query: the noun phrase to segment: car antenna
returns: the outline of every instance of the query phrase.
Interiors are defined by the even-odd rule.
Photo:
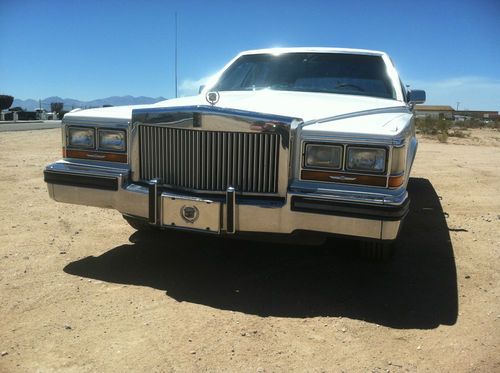
[[[175,65],[174,69],[175,73],[175,96],[177,99],[178,95],[178,87],[177,74],[178,76],[177,67],[178,54],[177,49],[177,25],[177,12],[175,12],[175,58],[174,56],[175,60],[174,66]]]

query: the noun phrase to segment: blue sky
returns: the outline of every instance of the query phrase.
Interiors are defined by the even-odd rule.
[[[447,104],[455,107],[458,100],[461,108],[500,110],[500,0],[454,1],[275,1],[143,1],[0,0],[0,91],[22,99],[55,96],[88,100],[116,95],[174,97],[174,13],[178,13],[178,82],[181,95],[192,94],[204,79],[216,72],[240,50],[280,46],[330,46],[375,49],[387,51],[395,62],[404,82],[415,88],[427,89],[429,104]]]

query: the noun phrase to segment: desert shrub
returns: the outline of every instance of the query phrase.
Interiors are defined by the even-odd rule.
[[[442,132],[444,133],[439,133],[437,136],[438,141],[442,143],[446,143],[448,139],[448,135],[447,132]]]
[[[480,128],[484,127],[484,123],[480,120],[473,118],[462,121],[455,121],[453,125],[459,127],[463,129],[476,128]]]
[[[436,122],[438,121],[430,117],[425,117],[427,118],[417,118],[416,121],[416,127],[417,131],[423,134],[431,135],[435,135],[437,132],[437,125]]]
[[[448,136],[451,137],[463,138],[471,136],[469,134],[465,132],[461,129],[454,128],[454,129],[448,131]]]
[[[424,118],[416,118],[416,127],[418,132],[426,135],[430,135],[437,136],[438,140],[443,143],[447,142],[448,136],[448,132],[450,125],[451,121],[444,119],[440,119],[428,117]]]
[[[436,125],[438,133],[447,133],[448,130],[450,126],[450,122],[446,120],[442,119],[438,119],[440,120],[436,120]]]
[[[488,128],[499,130],[500,130],[500,120],[496,120],[492,122],[486,124],[485,127]]]

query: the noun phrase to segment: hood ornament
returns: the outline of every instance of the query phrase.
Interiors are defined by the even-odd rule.
[[[207,92],[205,97],[208,103],[209,103],[213,106],[214,105],[219,101],[220,97],[220,96],[219,92],[215,91],[211,91]]]

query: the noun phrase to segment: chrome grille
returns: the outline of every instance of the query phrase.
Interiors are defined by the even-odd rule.
[[[139,130],[140,158],[140,179],[145,180],[160,178],[160,184],[196,190],[221,192],[232,186],[241,192],[254,193],[277,193],[278,187],[278,160],[280,136],[274,133],[223,132],[180,129],[156,126],[140,125]]]

